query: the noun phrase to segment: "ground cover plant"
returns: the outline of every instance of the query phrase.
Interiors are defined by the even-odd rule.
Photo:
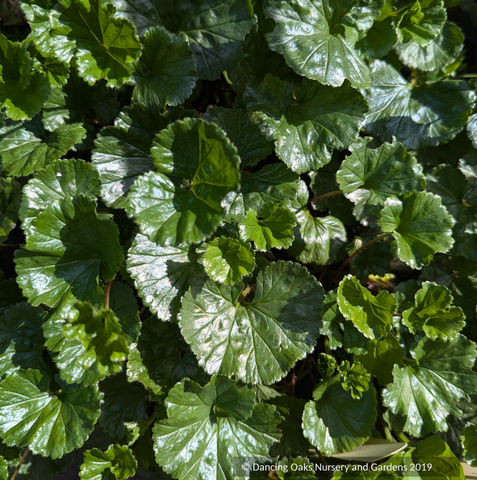
[[[475,24],[477,11],[472,1],[438,0],[117,0],[28,0],[2,2],[0,9],[0,379],[0,478],[49,480],[78,461],[80,480],[125,479],[149,473],[160,479],[200,480],[248,478],[251,464],[278,465],[276,471],[259,474],[271,478],[316,479],[312,465],[337,465],[335,456],[377,439],[409,444],[404,450],[380,462],[389,470],[320,472],[320,478],[402,478],[408,474],[396,466],[426,465],[412,476],[450,480],[464,478],[460,460],[477,467],[477,322],[477,142]]]

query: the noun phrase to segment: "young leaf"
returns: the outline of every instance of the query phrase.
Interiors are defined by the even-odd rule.
[[[342,375],[341,384],[344,390],[350,392],[353,399],[358,399],[362,398],[364,392],[368,390],[370,385],[371,375],[361,363],[357,362],[350,364],[349,360],[344,360],[342,364],[337,368]]]
[[[319,384],[313,392],[314,401],[310,401],[306,404],[303,416],[303,429],[305,437],[323,454],[327,456],[337,453],[349,451],[362,444],[367,440],[375,423],[377,415],[376,404],[376,393],[374,387],[369,388],[360,399],[353,399],[349,391],[344,390],[340,381],[340,373],[335,376]],[[354,412],[351,418],[349,412]]]
[[[208,246],[203,258],[203,262],[205,271],[210,278],[226,285],[232,285],[240,281],[243,276],[252,272],[255,267],[255,260],[249,249],[238,241],[232,238],[224,237],[217,237]]]
[[[122,480],[130,478],[135,475],[137,467],[137,461],[130,449],[126,446],[115,444],[111,444],[105,452],[95,448],[91,450],[87,450],[84,454],[84,459],[79,474],[80,480],[101,480],[107,478],[113,478],[117,480]]]
[[[49,391],[50,378],[41,374],[38,370],[17,370],[0,382],[0,432],[3,442],[10,446],[15,445],[21,447],[29,445],[31,452],[56,459],[82,446],[91,433],[100,413],[100,395],[96,386],[88,387],[66,384],[56,376],[55,380],[61,388],[55,392]]]
[[[339,186],[347,198],[355,204],[355,213],[359,219],[363,215],[365,210],[371,214],[376,215],[389,196],[400,196],[409,191],[419,191],[423,182],[422,170],[413,156],[399,143],[390,144],[385,143],[377,149],[370,149],[366,146],[372,139],[367,138],[359,140],[348,148],[353,152],[342,163],[336,175]]]
[[[345,148],[356,140],[367,109],[361,94],[347,83],[339,89],[329,87],[308,79],[304,79],[301,86],[297,88],[268,74],[256,91],[248,87],[243,97],[249,111],[253,112],[267,138],[274,141],[277,154],[291,170],[300,173],[318,169],[330,161],[330,148]]]
[[[180,36],[169,32],[162,27],[155,27],[148,30],[142,39],[143,47],[141,57],[133,64],[132,83],[136,86],[133,92],[133,100],[138,103],[148,105],[154,105],[162,108],[166,105],[178,105],[185,101],[191,94],[197,80],[192,53],[186,41]]]
[[[434,342],[427,338],[422,339],[416,348],[411,352],[416,362],[405,366],[395,365],[393,372],[393,383],[388,385],[383,392],[383,403],[396,415],[406,415],[404,430],[415,437],[419,437],[423,434],[447,431],[446,417],[450,414],[458,416],[462,413],[456,403],[461,399],[470,400],[470,395],[477,395],[477,378],[472,370],[477,354],[476,345],[461,335],[457,335],[454,339],[447,342]]]
[[[477,427],[474,425],[470,425],[462,431],[460,438],[464,447],[464,457],[465,461],[473,467],[477,466]]]
[[[381,290],[375,298],[370,291],[360,285],[359,281],[351,275],[347,275],[339,284],[337,301],[341,312],[347,320],[351,320],[356,328],[364,335],[368,338],[372,339],[384,337],[389,333],[392,321],[392,315],[396,309],[396,300],[385,290]]]
[[[383,231],[391,233],[395,239],[392,243],[393,253],[412,268],[419,268],[429,263],[435,253],[448,251],[453,244],[452,233],[453,220],[451,216],[442,205],[439,197],[425,192],[412,192],[404,195],[403,199],[389,198],[380,213],[380,219],[377,223]]]
[[[313,349],[319,331],[323,297],[322,287],[302,266],[289,262],[278,262],[268,266],[258,274],[253,300],[249,300],[244,285],[223,286],[208,279],[202,286],[197,281],[184,296],[180,317],[180,323],[182,334],[198,358],[199,362],[209,374],[218,373],[228,376],[233,375],[247,383],[271,384],[283,377],[289,368]]]
[[[289,247],[293,243],[294,237],[293,228],[296,223],[296,217],[288,208],[279,206],[272,204],[267,204],[258,213],[251,209],[247,213],[239,225],[241,237],[245,241],[253,241],[257,250],[264,251],[274,248],[280,249]]]
[[[282,419],[273,406],[254,402],[254,392],[246,387],[239,387],[232,380],[214,376],[208,384],[203,387],[192,381],[185,379],[171,390],[166,400],[168,418],[155,424],[153,430],[154,449],[157,463],[162,466],[164,470],[180,480],[218,480],[233,477],[231,457],[248,457],[267,456],[269,447],[281,437],[277,425]],[[197,437],[203,440],[197,445]]]

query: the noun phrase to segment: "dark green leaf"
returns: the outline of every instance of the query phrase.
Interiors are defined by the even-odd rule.
[[[18,211],[20,206],[21,196],[20,186],[14,179],[8,178],[0,178],[0,243],[1,243],[7,240],[10,232],[15,226],[18,221]]]
[[[477,427],[474,425],[470,425],[463,430],[461,436],[461,440],[464,447],[464,460],[468,463],[475,468],[477,465]]]
[[[104,452],[98,449],[87,450],[84,454],[84,460],[79,475],[80,480],[106,480],[113,479],[122,480],[130,478],[135,474],[137,466],[137,461],[132,452],[127,446],[113,444]]]

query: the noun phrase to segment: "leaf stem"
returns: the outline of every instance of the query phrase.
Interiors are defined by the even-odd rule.
[[[316,448],[318,447],[314,447],[316,452],[318,455],[321,461],[324,465],[328,465],[328,464],[325,458],[321,452]]]
[[[329,192],[315,197],[310,200],[309,201],[310,204],[321,199],[337,195],[342,194],[342,190],[338,190],[330,192]]]
[[[408,438],[401,432],[395,432],[398,438],[403,442],[409,444],[410,442]]]
[[[114,281],[114,277],[106,286],[105,290],[104,307],[105,309],[109,309],[109,305],[110,293],[111,287]]]
[[[351,255],[345,260],[339,268],[338,271],[341,271],[356,255],[365,249],[372,244],[392,235],[391,233],[383,233],[377,237],[367,242],[358,249]]]
[[[27,456],[29,452],[29,446],[27,446],[21,458],[19,463],[16,468],[10,480],[14,480],[18,473]]]

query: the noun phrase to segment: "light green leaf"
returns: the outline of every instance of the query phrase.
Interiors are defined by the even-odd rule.
[[[106,79],[108,87],[118,87],[128,81],[131,74],[130,64],[139,58],[141,51],[141,47],[134,25],[126,19],[112,18],[116,8],[110,4],[102,4],[100,0],[60,0],[55,8],[60,14],[52,26],[51,35],[57,37],[66,37],[74,50],[75,62],[79,75],[91,85],[101,79]]]
[[[15,252],[16,259],[17,281],[31,304],[37,307],[41,302],[51,307],[75,303],[76,299],[95,303],[100,302],[102,293],[98,281],[99,274],[106,283],[113,279],[123,260],[123,253],[118,238],[118,227],[110,220],[100,220],[95,209],[95,202],[90,199],[80,196],[72,200],[66,199],[59,203],[53,203],[37,216],[30,226],[30,234],[25,247]]]
[[[137,468],[137,461],[132,452],[127,446],[113,444],[104,452],[96,448],[88,450],[84,453],[84,460],[79,473],[80,480],[107,480],[111,479],[123,480],[133,477]]]
[[[255,260],[249,248],[243,245],[236,239],[225,237],[217,237],[208,246],[203,258],[203,262],[205,271],[210,278],[226,285],[232,285],[240,281],[243,276],[252,272],[255,267]]]
[[[209,373],[218,373],[228,376],[233,375],[247,383],[271,384],[278,380],[300,359],[313,350],[319,332],[323,295],[322,287],[302,266],[289,262],[276,262],[259,272],[253,298],[249,298],[253,288],[238,284],[232,287],[224,286],[210,280],[201,286],[200,281],[195,282],[184,297],[180,314],[180,323],[182,334],[196,355],[200,364]]]
[[[353,27],[366,32],[371,26],[373,17],[367,10],[363,20],[359,18],[360,9],[371,2],[360,2],[356,0],[344,3],[334,0],[307,0],[303,2],[279,0],[270,0],[265,10],[265,15],[275,21],[275,27],[271,33],[266,34],[270,48],[284,55],[286,62],[299,74],[333,87],[340,87],[347,78],[355,88],[365,88],[369,86],[370,76],[368,67],[344,36],[346,26]],[[380,4],[374,17],[379,17]]]
[[[248,110],[254,114],[263,132],[269,140],[273,140],[278,155],[293,171],[300,173],[318,169],[330,161],[329,148],[345,148],[356,140],[367,109],[361,94],[347,83],[339,89],[329,87],[305,78],[300,87],[294,87],[290,84],[268,74],[258,89],[247,88],[243,98]]]
[[[424,282],[421,289],[416,293],[414,306],[408,309],[403,312],[403,321],[413,334],[422,331],[430,338],[434,340],[440,339],[446,341],[454,339],[458,333],[465,325],[465,317],[461,308],[457,307],[451,307],[453,298],[450,290],[444,286],[429,282]]]
[[[416,438],[428,433],[434,433],[447,431],[446,417],[450,414],[460,417],[461,411],[456,404],[460,399],[470,400],[470,395],[477,394],[477,377],[472,370],[477,354],[476,345],[461,335],[457,335],[454,339],[447,342],[434,342],[427,338],[422,339],[416,348],[411,352],[416,362],[402,367],[395,364],[393,372],[394,381],[383,392],[383,403],[396,415],[406,415],[404,430]]]
[[[127,263],[127,268],[133,279],[138,292],[144,303],[160,318],[164,320],[169,320],[174,317],[178,310],[182,296],[189,286],[192,279],[201,273],[201,269],[197,262],[197,255],[192,247],[186,244],[175,247],[162,247],[152,242],[142,235],[138,234],[128,252]]]
[[[3,442],[10,446],[15,445],[21,447],[29,445],[31,452],[56,459],[82,446],[91,433],[100,413],[100,397],[97,387],[87,387],[75,385],[67,385],[56,376],[55,380],[60,388],[55,392],[49,391],[50,378],[42,375],[39,371],[30,369],[25,371],[21,370],[14,372],[3,380],[0,384],[0,432]]]
[[[462,431],[460,438],[464,449],[464,457],[465,461],[473,467],[477,467],[477,427],[474,425],[470,425]]]
[[[221,129],[225,131],[229,139],[236,147],[241,160],[241,165],[246,166],[253,166],[273,152],[273,144],[266,140],[255,123],[253,123],[254,116],[241,109],[236,108],[230,109],[214,106],[206,111],[203,118],[208,121],[217,124]]]
[[[321,334],[328,336],[329,346],[332,350],[336,350],[337,348],[342,347],[343,335],[340,329],[340,323],[344,323],[345,319],[339,310],[337,302],[337,292],[332,290],[326,293],[323,305],[323,313],[322,320],[323,326],[320,331]]]
[[[86,132],[82,125],[78,123],[68,125],[64,124],[50,132],[45,129],[39,115],[30,122],[23,123],[17,122],[8,122],[6,126],[0,129],[0,146],[1,164],[6,174],[13,176],[25,176],[44,168],[65,154],[85,137]]]
[[[327,456],[351,450],[365,442],[371,434],[377,417],[376,404],[376,393],[373,386],[364,393],[361,399],[353,399],[349,391],[344,390],[340,382],[340,373],[336,376],[318,385],[313,392],[314,401],[307,402],[303,415],[303,429],[305,437],[323,454]],[[354,412],[351,417],[348,412]]]
[[[350,364],[349,360],[344,360],[338,369],[342,376],[341,379],[341,385],[345,391],[349,391],[353,399],[358,399],[362,398],[364,392],[368,390],[370,385],[371,375],[361,363],[357,362]]]
[[[187,379],[176,385],[170,392],[166,402],[168,418],[155,424],[153,430],[154,448],[157,462],[164,470],[180,480],[224,480],[233,478],[231,458],[267,456],[270,446],[281,437],[277,425],[282,419],[273,406],[255,402],[253,390],[238,386],[231,380],[216,376],[204,387]],[[197,438],[203,439],[198,445]]]
[[[132,83],[136,86],[133,93],[133,101],[147,105],[155,105],[163,108],[166,105],[178,105],[184,102],[191,94],[197,80],[192,53],[186,41],[180,36],[169,32],[161,27],[153,27],[147,31],[142,39],[143,47],[141,57],[133,64]]]
[[[18,212],[22,195],[19,184],[14,179],[8,178],[0,178],[0,243],[7,241],[10,231],[14,228],[18,221],[19,216]]]
[[[305,208],[297,212],[296,216],[298,224],[295,228],[295,239],[289,251],[296,259],[304,263],[311,263],[319,265],[326,265],[335,262],[339,257],[347,241],[346,229],[340,220],[332,216],[322,217],[313,217],[309,211]]]
[[[344,160],[339,169],[336,176],[339,187],[348,199],[355,204],[355,213],[358,218],[365,214],[364,210],[376,216],[388,196],[399,196],[409,191],[419,191],[423,182],[422,168],[417,163],[416,159],[399,143],[390,144],[385,143],[376,149],[368,149],[367,145],[371,139],[367,138],[360,140],[348,148],[353,153]]]
[[[293,243],[294,237],[293,228],[296,224],[296,217],[287,207],[280,207],[274,204],[267,204],[258,213],[252,209],[248,210],[247,214],[241,221],[239,225],[241,238],[245,241],[249,240],[254,242],[256,250],[265,251],[274,248],[280,249],[289,247]]]
[[[30,227],[34,219],[53,202],[71,198],[77,195],[83,195],[94,200],[100,191],[100,181],[97,173],[92,165],[82,160],[71,159],[58,161],[52,164],[34,176],[23,189],[22,194],[22,201],[19,214],[22,221],[22,228],[28,235],[30,232]]]
[[[187,119],[174,123],[156,136],[151,153],[159,173],[151,172],[137,179],[130,191],[127,209],[130,214],[135,216],[142,232],[152,240],[162,245],[177,245],[183,242],[200,242],[212,233],[221,223],[225,213],[221,203],[228,192],[238,189],[239,183],[238,158],[236,149],[230,144],[223,131],[214,125],[199,119]],[[183,178],[186,184],[182,186],[176,185],[165,173],[177,181],[177,177]]]
[[[50,88],[48,80],[41,69],[35,66],[27,50],[19,43],[11,42],[0,33],[0,64],[2,68],[0,70],[0,108],[5,108],[8,117],[14,120],[21,120],[30,119],[39,112],[43,104],[50,92]]]
[[[389,198],[380,213],[380,219],[377,223],[383,231],[391,233],[395,239],[392,243],[393,253],[412,268],[419,268],[429,263],[435,253],[448,251],[453,244],[452,233],[453,220],[451,216],[441,204],[440,198],[430,193],[422,192],[413,192],[404,195],[403,199]]]
[[[250,1],[246,0],[208,0],[197,2],[190,0],[180,0],[173,3],[160,0],[143,0],[139,3],[134,0],[113,0],[113,4],[117,6],[116,16],[129,19],[134,22],[141,37],[151,27],[159,25],[174,33],[183,35],[187,40],[194,55],[196,71],[201,79],[215,80],[221,75],[222,71],[234,68],[242,57],[241,48],[245,37],[255,22]]]
[[[408,67],[425,71],[433,71],[446,67],[454,62],[460,54],[463,48],[464,36],[459,27],[450,23],[446,23],[442,31],[435,40],[424,46],[417,44],[412,41],[404,44],[398,42],[394,48],[402,62]]]
[[[446,142],[453,138],[464,127],[475,100],[475,94],[469,89],[469,85],[466,81],[446,80],[417,86],[407,82],[393,66],[382,61],[375,61],[372,70],[372,87],[363,93],[369,106],[369,112],[366,119],[365,129],[382,142],[392,142],[394,137],[408,149],[415,149],[427,146],[435,146]]]
[[[364,335],[368,338],[372,339],[384,337],[389,333],[392,321],[392,315],[396,310],[396,299],[385,290],[381,290],[376,297],[367,289],[363,287],[355,277],[348,275],[339,284],[337,301],[341,312],[347,320],[351,320],[356,328]]]

